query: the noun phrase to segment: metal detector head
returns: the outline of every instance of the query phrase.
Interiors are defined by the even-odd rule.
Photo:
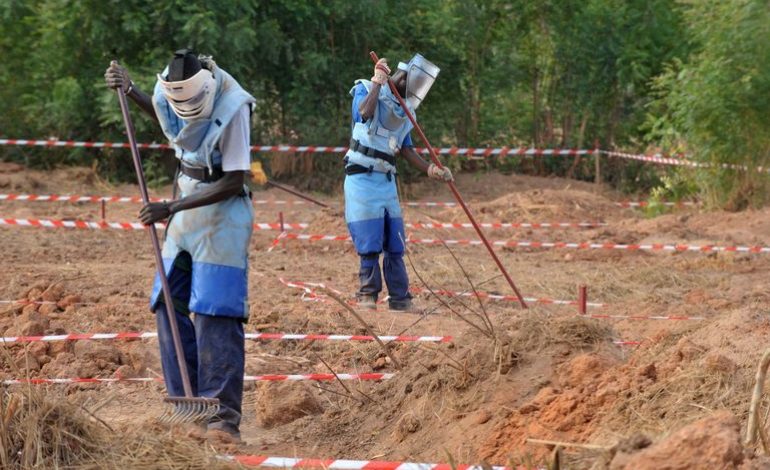
[[[177,424],[203,422],[207,421],[218,413],[220,406],[220,401],[215,398],[206,398],[168,397],[163,401],[171,406],[167,411],[160,419],[161,422],[171,424]]]

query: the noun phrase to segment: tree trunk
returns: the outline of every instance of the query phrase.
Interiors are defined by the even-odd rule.
[[[577,144],[576,146],[578,150],[582,149],[584,145],[585,130],[586,128],[589,115],[590,114],[586,113],[581,120],[580,128],[579,128]],[[567,178],[572,178],[576,169],[579,164],[582,157],[581,155],[575,155],[573,162],[566,175]]]

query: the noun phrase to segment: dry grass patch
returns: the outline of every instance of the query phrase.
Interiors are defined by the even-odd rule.
[[[94,414],[82,406],[72,402],[62,393],[46,389],[27,388],[17,391],[3,390],[0,397],[0,467],[6,469],[70,468],[85,469],[233,469],[233,465],[218,459],[212,450],[194,440],[181,438],[153,423],[134,429],[113,429]]]

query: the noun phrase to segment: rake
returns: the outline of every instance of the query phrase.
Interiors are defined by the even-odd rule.
[[[476,232],[507,282],[514,292],[521,306],[526,309],[527,305],[523,297],[497,255],[490,244],[476,220],[457,189],[453,181],[448,181],[447,184],[454,196],[454,197],[465,213]],[[388,83],[391,91],[399,102],[406,115],[421,138],[429,152],[432,161],[438,168],[444,168],[423,131],[421,127],[417,122],[412,114],[390,78],[388,78]],[[379,61],[377,54],[371,50],[370,56],[375,64]]]
[[[204,422],[217,414],[220,406],[219,400],[215,398],[194,397],[192,390],[185,357],[181,341],[170,288],[164,267],[158,235],[154,225],[148,227],[155,257],[156,265],[161,283],[166,309],[166,313],[169,323],[185,396],[181,397],[166,397],[164,401],[171,406],[160,419],[161,423],[178,424],[196,422]],[[143,203],[146,205],[150,202],[139,152],[135,137],[134,127],[130,115],[126,95],[122,88],[116,89],[124,122]]]

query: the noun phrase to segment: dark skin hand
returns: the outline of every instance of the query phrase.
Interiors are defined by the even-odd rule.
[[[379,96],[381,85],[373,82],[370,90],[366,97],[359,106],[359,112],[363,119],[367,120],[373,116],[374,114]],[[399,94],[403,97],[406,91],[406,73],[399,69],[390,80],[394,83]]]
[[[376,83],[372,83],[371,89],[359,106],[359,112],[364,120],[367,120],[373,116],[375,112],[381,86]],[[424,173],[428,171],[429,163],[422,159],[419,154],[415,151],[413,147],[402,147],[399,154],[404,157],[410,164]],[[395,73],[391,79],[394,83],[398,92],[402,97],[405,93],[406,79],[406,73],[400,70]]]
[[[156,202],[150,203],[144,206],[139,213],[139,219],[143,224],[148,225],[168,218],[175,213],[181,211],[213,204],[241,194],[246,176],[246,171],[232,171],[230,172],[225,172],[223,177],[194,194],[175,201],[167,202]]]
[[[415,150],[414,147],[402,147],[400,150],[400,155],[406,159],[410,164],[424,173],[427,173],[429,165],[429,163],[422,158]]]
[[[171,202],[155,202],[144,205],[139,214],[139,220],[146,225],[167,219],[176,212],[195,208],[216,203],[241,194],[246,178],[246,171],[225,172],[223,177],[194,194]],[[112,61],[104,74],[107,86],[117,90],[119,88],[126,92],[131,89],[127,94],[140,108],[157,122],[158,119],[150,96],[139,90],[136,86],[132,86],[127,70],[115,61]]]
[[[125,67],[117,63],[117,61],[112,61],[106,71],[104,75],[107,86],[114,89],[120,88],[125,92],[127,92],[126,96],[136,103],[144,112],[150,116],[158,123],[158,119],[150,96],[138,89],[136,85],[131,86],[131,80]]]

